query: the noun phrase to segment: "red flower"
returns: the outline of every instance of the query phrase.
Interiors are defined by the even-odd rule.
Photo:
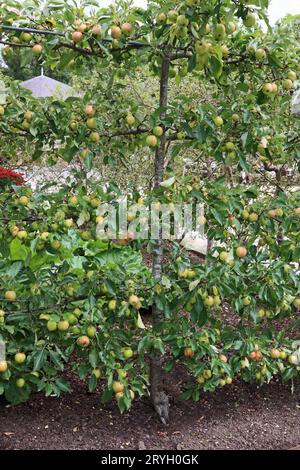
[[[6,185],[10,184],[17,186],[22,186],[25,182],[23,175],[12,170],[10,170],[0,166],[0,185]]]

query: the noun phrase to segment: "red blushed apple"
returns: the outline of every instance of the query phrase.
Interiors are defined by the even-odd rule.
[[[43,50],[41,45],[39,44],[35,44],[32,48],[32,52],[36,55],[40,55],[42,53],[42,49]]]
[[[126,35],[130,35],[132,31],[133,27],[130,23],[126,22],[121,25],[121,29],[122,33],[124,33]]]
[[[194,353],[192,349],[193,348],[187,347],[186,347],[184,351],[184,356],[187,358],[192,358],[194,354]]]
[[[111,28],[111,37],[114,39],[119,39],[121,37],[122,33],[121,29],[119,28],[121,27],[115,26]]]
[[[82,347],[88,347],[90,343],[90,340],[88,336],[80,336],[77,340],[77,344]]]
[[[245,247],[241,246],[237,247],[236,251],[236,255],[241,258],[245,257],[247,254],[247,249]]]
[[[72,38],[75,43],[77,43],[81,41],[83,37],[83,36],[82,32],[78,31],[76,31],[72,34]]]
[[[92,117],[94,116],[96,111],[95,110],[91,104],[90,104],[86,106],[84,111],[87,116]]]
[[[7,362],[3,360],[4,361],[0,361],[0,373],[6,372],[8,368],[8,366]]]
[[[101,33],[101,25],[97,24],[93,26],[92,29],[92,34],[95,35],[100,35]]]
[[[84,23],[82,23],[78,25],[77,29],[78,31],[83,33],[87,28],[87,25]]]
[[[271,218],[275,218],[277,214],[277,213],[275,209],[271,210],[270,211],[269,209],[268,214]]]

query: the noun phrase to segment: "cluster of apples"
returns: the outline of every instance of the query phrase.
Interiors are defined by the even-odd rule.
[[[87,104],[84,109],[85,120],[86,119],[85,123],[88,129],[91,131],[89,137],[90,142],[94,144],[98,144],[100,141],[100,135],[97,131],[97,121],[95,117],[96,113],[96,111],[95,107],[91,104]],[[78,128],[78,122],[74,119],[73,118],[70,122],[69,126],[72,131],[76,131]],[[88,148],[82,155],[83,159],[84,158],[86,153],[88,153]]]
[[[274,371],[269,370],[268,365],[269,358],[278,361],[278,371],[283,373],[286,367],[285,363],[287,362],[289,366],[293,366],[297,367],[299,364],[299,355],[297,351],[291,352],[288,347],[272,348],[267,352],[263,352],[257,343],[254,348],[247,357],[242,358],[239,362],[234,361],[237,368],[238,376],[240,374],[238,371],[249,370],[251,369],[255,375],[255,379],[258,381],[263,381],[263,379],[268,373],[273,375]],[[209,363],[202,373],[196,376],[196,380],[197,384],[202,386],[211,379],[219,378],[218,385],[222,387],[228,385],[232,384],[234,371],[222,365],[228,363],[228,357],[221,352],[218,357],[219,363],[219,367],[209,368]],[[192,359],[196,352],[190,347],[186,347],[184,350],[184,356],[188,359]]]
[[[158,146],[159,138],[164,134],[164,130],[162,126],[158,125],[153,128],[151,134],[147,135],[146,140],[147,147],[148,146],[154,148]],[[130,112],[128,112],[125,119],[126,120],[126,124],[130,127],[134,126],[136,122],[136,119],[134,115]]]
[[[23,113],[23,119],[20,125],[20,128],[25,131],[29,131],[29,130],[31,126],[31,122],[34,116],[34,114],[32,111],[28,110]],[[4,106],[0,106],[0,120],[5,114],[5,108]]]
[[[222,301],[217,288],[215,287],[214,286],[213,291],[212,293],[204,292],[203,294],[201,290],[202,289],[198,290],[198,294],[202,297],[204,305],[207,307],[219,307],[222,303]]]
[[[16,352],[14,356],[11,361],[5,360],[1,360],[0,363],[0,374],[4,374],[9,371],[10,364],[11,365],[16,366],[20,368],[21,367],[25,364],[27,357],[25,353],[23,352]],[[15,380],[15,384],[17,388],[21,388],[25,387],[26,383],[25,379],[23,377],[19,377]],[[38,373],[32,372],[33,375],[36,375]]]
[[[161,138],[164,133],[164,130],[162,126],[157,126],[153,128],[152,134],[149,134],[146,138],[146,143],[150,148],[157,147],[159,140],[160,136]]]
[[[231,385],[233,381],[231,374],[230,376],[228,367],[226,372],[223,366],[228,363],[228,358],[224,353],[220,353],[216,359],[219,363],[219,367],[213,369],[208,367],[204,369],[202,373],[197,375],[196,380],[197,384],[202,385],[211,379],[215,379],[217,373],[218,379],[218,386],[223,387],[226,385]]]
[[[24,114],[24,118],[22,122],[21,126],[23,130],[28,131],[30,129],[32,118],[33,120],[34,114],[32,111],[26,111]]]
[[[294,365],[298,364],[297,355],[296,353],[288,354],[286,350],[282,349],[272,348],[269,353],[269,356],[273,359],[279,359],[284,360],[288,359],[289,363]],[[259,362],[263,360],[263,354],[260,350],[260,349],[258,345],[256,345],[254,351],[250,352],[249,357],[250,360],[254,360],[257,362]]]
[[[227,36],[236,32],[237,26],[234,21],[225,21],[221,19],[219,23],[212,25],[205,23],[199,26],[198,22],[192,21],[186,16],[185,11],[186,6],[196,8],[200,6],[200,1],[196,0],[188,0],[177,9],[172,9],[167,12],[161,12],[156,19],[156,23],[161,26],[166,25],[170,27],[170,36],[180,39],[186,39],[190,32],[194,38],[197,31],[202,40],[196,40],[194,45],[196,54],[197,63],[196,70],[202,70],[208,63],[210,54],[216,54],[216,48],[214,42],[218,44],[222,43],[220,47],[221,51],[223,57],[227,57],[230,51],[227,45],[223,43]],[[246,10],[243,19],[244,26],[248,28],[254,27],[257,21],[256,15],[249,10]],[[205,39],[206,35],[210,35],[210,40]]]
[[[86,118],[86,124],[87,128],[91,130],[90,136],[89,136],[91,143],[98,144],[100,141],[100,135],[97,131],[97,121],[95,117],[96,111],[95,107],[91,104],[87,104],[84,111]],[[160,137],[164,134],[164,130],[162,126],[155,126],[152,130],[151,134],[147,135],[146,140],[146,145],[153,148],[157,146]],[[130,128],[136,123],[136,119],[132,113],[128,112],[125,118],[126,123]],[[69,125],[71,130],[74,131],[78,128],[78,124],[75,120],[71,120]],[[82,154],[83,159],[84,158],[85,154]],[[87,148],[84,153],[88,152]]]
[[[97,122],[95,117],[96,111],[92,104],[90,104],[85,107],[84,111],[87,118],[86,122],[86,126],[92,131],[90,134],[89,138],[92,143],[97,144],[100,142],[100,136],[98,132],[96,130],[97,126]]]
[[[288,91],[290,91],[293,87],[294,83],[297,79],[297,73],[291,70],[289,72],[288,70],[287,78],[285,78],[282,82],[282,86],[283,90]],[[262,89],[265,95],[270,96],[274,95],[275,96],[278,92],[278,87],[277,83],[273,82],[269,82],[264,84]]]
[[[116,400],[119,401],[123,396],[124,398],[125,390],[125,386],[123,382],[125,381],[127,374],[123,369],[118,369],[117,371],[119,376],[119,380],[115,380],[112,385],[112,389],[115,395]],[[129,388],[128,393],[129,391],[129,396],[131,401],[135,399],[135,394],[133,390]]]
[[[30,129],[32,121],[34,117],[34,113],[32,111],[28,110],[24,112],[22,117],[22,121],[16,125],[14,122],[12,129],[16,130],[14,131],[18,131],[20,130],[28,132]],[[5,111],[6,107],[0,106],[0,119],[5,115]]]
[[[10,39],[13,44],[27,44],[29,45],[33,43],[34,38],[32,34],[28,32],[24,31],[18,36],[14,35]],[[38,43],[34,43],[31,49],[34,55],[39,56],[43,53],[43,48],[41,44],[37,42]],[[6,55],[6,57],[10,55],[13,49],[13,46],[6,46],[6,47],[4,51],[4,58]]]
[[[101,37],[102,32],[102,28],[100,24],[89,25],[80,19],[77,19],[74,24],[75,29],[77,30],[72,33],[72,39],[74,43],[80,43],[84,38],[84,33],[90,31],[93,37],[97,38]],[[131,35],[133,30],[133,26],[130,22],[125,22],[119,25],[112,25],[110,29],[110,34],[113,41],[117,41],[123,36],[127,37]]]

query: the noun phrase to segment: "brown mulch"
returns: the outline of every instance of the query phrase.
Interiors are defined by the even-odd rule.
[[[88,395],[85,385],[77,378],[70,376],[73,383],[73,393],[57,398],[46,398],[40,394],[33,395],[27,403],[14,407],[0,403],[0,449],[80,449],[136,449],[142,446],[148,450],[169,449],[194,450],[211,449],[289,449],[300,445],[300,388],[292,395],[289,387],[275,382],[260,388],[237,382],[211,394],[205,392],[198,403],[178,401],[178,395],[181,385],[182,371],[178,370],[169,382],[177,385],[168,390],[171,396],[171,418],[168,428],[161,425],[146,398],[136,401],[130,412],[120,415],[115,403],[104,405],[100,402],[99,394]]]

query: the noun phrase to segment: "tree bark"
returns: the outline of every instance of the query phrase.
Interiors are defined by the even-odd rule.
[[[169,402],[168,397],[164,390],[164,378],[163,363],[164,359],[162,354],[158,350],[153,350],[151,355],[150,374],[150,378],[151,384],[150,389],[151,401],[163,424],[167,424],[169,419]],[[163,123],[166,114],[166,110],[168,103],[168,87],[170,60],[166,52],[163,58],[162,63],[160,83],[160,101],[159,103],[161,110],[160,118]],[[166,147],[167,141],[165,131],[161,139],[155,155],[155,167],[154,188],[157,188],[163,180],[164,174],[164,168],[166,153]],[[161,233],[161,229],[159,238],[155,243],[153,251],[153,265],[152,269],[153,275],[156,280],[160,280],[163,273],[163,246]],[[156,305],[153,305],[152,311],[153,325],[153,330],[154,334],[159,331],[159,328],[164,319],[164,312],[159,309]]]

